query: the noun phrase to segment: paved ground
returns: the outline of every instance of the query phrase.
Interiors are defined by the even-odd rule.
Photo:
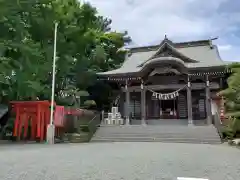
[[[222,145],[179,144],[161,143],[104,143],[100,144],[91,143],[89,144],[61,144],[52,146],[48,145],[12,145],[0,146],[0,180],[16,180],[20,179],[27,180],[81,180],[149,180],[153,179],[170,180],[174,180],[178,177],[190,177],[207,178],[210,180],[238,180],[240,176],[240,151],[235,148]]]

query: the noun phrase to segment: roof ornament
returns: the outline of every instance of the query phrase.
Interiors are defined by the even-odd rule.
[[[163,39],[167,40],[168,39],[166,34],[165,33],[165,38]]]
[[[219,37],[218,36],[214,38],[209,39],[211,40],[214,41],[212,40],[217,40]]]
[[[215,40],[217,40],[219,38],[217,37],[213,38],[210,38],[209,41],[211,50],[212,49],[214,48],[212,41]]]

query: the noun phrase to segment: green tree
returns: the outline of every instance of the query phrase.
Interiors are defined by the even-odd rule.
[[[229,68],[231,68],[232,72],[231,76],[229,77],[227,81],[228,85],[227,89],[224,90],[219,93],[224,96],[225,99],[226,109],[228,119],[224,133],[228,138],[233,138],[236,134],[236,133],[240,132],[240,80],[239,82],[240,76],[240,63],[232,63]]]
[[[0,1],[1,10],[0,27],[1,28],[0,39],[1,59],[4,59],[8,65],[2,73],[2,78],[7,80],[7,84],[3,81],[2,88],[2,93],[4,99],[7,95],[9,97],[6,99],[17,99],[22,100],[33,96],[37,94],[42,89],[39,87],[44,87],[39,84],[39,75],[32,65],[32,64],[37,63],[35,64],[41,63],[42,58],[43,59],[41,51],[39,51],[39,43],[32,41],[31,37],[28,31],[29,25],[27,19],[29,7],[31,3],[28,4],[29,1],[21,1],[21,5],[18,1]],[[5,66],[4,65],[1,60],[1,66]],[[34,58],[37,61],[33,61]]]
[[[117,50],[131,41],[126,32],[120,33],[111,31],[111,20],[98,15],[97,10],[89,4],[85,3],[81,3],[77,0],[16,0],[10,1],[0,0],[0,63],[0,84],[2,101],[34,99],[37,97],[41,99],[50,99],[51,90],[52,68],[54,32],[54,22],[58,22],[57,45],[56,92],[56,101],[61,101],[61,93],[71,87],[80,91],[85,91],[96,83],[96,72],[110,70],[119,67],[123,61],[125,52]]]
[[[220,92],[220,94],[224,96],[226,100],[226,105],[227,111],[229,116],[233,116],[239,118],[240,118],[240,80],[239,82],[240,76],[240,65],[239,63],[235,63],[230,66],[231,70],[232,68],[232,73],[230,77],[229,77],[227,81],[228,85],[228,88]]]

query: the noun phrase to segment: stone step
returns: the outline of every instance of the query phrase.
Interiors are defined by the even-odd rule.
[[[202,135],[200,134],[207,135],[213,135],[217,133],[215,131],[211,132],[206,132],[202,131],[204,132],[199,131],[191,132],[192,131],[178,132],[171,132],[167,131],[163,132],[153,132],[155,131],[149,132],[142,132],[134,131],[130,132],[126,131],[119,132],[120,131],[104,131],[100,130],[98,134],[110,134],[108,133],[113,134],[122,134],[124,132],[124,134],[177,134],[175,135],[182,134],[191,134]]]
[[[158,137],[154,136],[150,137],[144,137],[128,136],[129,137],[120,136],[116,137],[116,136],[111,137],[101,136],[96,136],[98,137],[94,137],[94,139],[197,139],[202,140],[209,139],[217,141],[219,141],[221,140],[217,137],[190,137],[192,138],[182,136],[180,137],[169,136],[167,137],[168,136],[162,137]]]
[[[219,136],[217,134],[213,135],[208,135],[202,134],[204,135],[188,134],[115,134],[111,133],[113,134],[108,134],[102,135],[104,134],[97,134],[93,136],[96,137],[148,137],[146,138],[151,137],[181,137],[185,138],[190,137],[197,138],[195,137],[202,138],[219,138]]]
[[[177,133],[179,134],[171,133],[151,133],[153,134],[145,133],[135,133],[137,134],[133,133],[96,133],[96,136],[126,136],[126,137],[130,136],[134,136],[138,137],[143,136],[143,137],[160,136],[164,136],[162,137],[169,136],[176,136],[174,137],[182,136],[186,136],[203,137],[219,137],[218,134],[200,134],[184,133]]]
[[[143,129],[147,130],[154,129],[172,129],[177,128],[178,130],[189,129],[203,129],[207,130],[209,129],[213,129],[216,127],[210,126],[190,126],[174,125],[170,126],[170,125],[157,126],[147,125],[143,126],[145,125],[128,125],[130,126],[124,125],[110,125],[102,126],[101,124],[101,127],[106,129],[110,128],[113,129],[111,128],[120,129]]]
[[[221,143],[220,138],[214,126],[184,126],[180,125],[176,126],[177,125],[171,126],[144,126],[140,125],[128,126],[101,126],[96,133],[92,139],[92,142],[103,142],[101,141],[108,142],[106,141],[113,142],[135,142],[133,141],[140,142],[149,142],[147,141],[154,142],[154,141],[161,142],[189,142],[194,143],[192,142],[199,143]]]
[[[166,142],[183,143],[193,143],[200,144],[198,143],[211,144],[221,144],[221,141],[218,139],[206,139],[190,138],[139,138],[133,137],[121,138],[117,138],[113,137],[115,138],[97,138],[92,140],[91,142]]]
[[[188,134],[203,135],[216,135],[216,132],[126,132],[124,131],[124,134],[127,135],[133,135],[131,134],[138,135],[161,135],[170,134],[175,135]],[[103,131],[99,131],[98,135],[99,134],[104,135],[113,134],[118,135],[123,134],[123,132],[115,132]]]
[[[218,139],[201,139],[195,138],[197,139],[176,138],[157,138],[153,139],[141,138],[111,138],[113,139],[105,138],[97,138],[95,139],[94,139],[90,142],[169,142],[180,143],[182,142],[189,143],[202,144],[200,143],[211,144],[221,144],[222,142]]]
[[[116,136],[120,135],[129,136],[133,135],[136,136],[167,136],[165,135],[179,136],[184,135],[189,136],[189,135],[205,137],[212,136],[217,136],[218,138],[218,134],[216,133],[202,133],[198,132],[194,133],[189,132],[181,133],[162,132],[161,133],[157,132],[150,133],[146,133],[140,132],[142,133],[136,132],[138,133],[131,132],[133,133],[127,133],[129,132],[124,133],[116,132],[118,133],[112,132],[100,132],[95,134],[98,134],[96,135],[103,136],[107,136],[111,134],[112,135]]]

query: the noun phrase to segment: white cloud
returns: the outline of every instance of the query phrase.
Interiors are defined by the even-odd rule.
[[[239,63],[240,59],[240,56],[239,51],[240,47],[238,46],[234,46],[236,47],[231,47],[230,49],[226,50],[220,50],[220,54],[223,60],[228,61],[238,61]]]
[[[219,45],[218,48],[220,51],[226,51],[231,50],[232,46],[233,45],[227,44],[225,45]]]
[[[218,45],[218,48],[220,52],[221,58],[226,61],[240,61],[240,56],[239,51],[240,47],[238,46],[233,46],[230,44],[224,44],[222,45]]]
[[[211,0],[207,2],[202,0],[147,0],[87,0],[98,9],[99,13],[112,19],[113,20],[112,27],[114,30],[121,31],[128,31],[133,40],[134,44],[139,45],[155,44],[160,42],[164,37],[165,34],[174,41],[181,41],[203,39],[219,36],[225,44],[229,44],[229,47],[220,47],[220,50],[234,49],[231,44],[231,42],[228,42],[227,36],[238,29],[236,22],[240,22],[240,16],[236,16],[238,13],[222,13],[217,10],[231,0]]]

